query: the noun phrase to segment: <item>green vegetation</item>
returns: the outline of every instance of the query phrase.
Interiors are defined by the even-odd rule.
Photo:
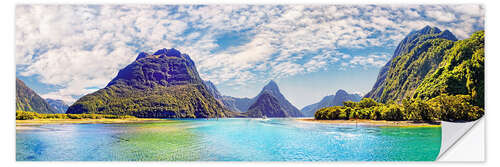
[[[16,78],[16,110],[29,111],[41,113],[57,113],[57,110],[49,105],[46,101],[30,88],[26,86],[24,82]]]
[[[443,94],[429,100],[413,99],[408,98],[403,100],[402,103],[396,103],[393,101],[386,103],[379,103],[370,98],[364,98],[359,102],[354,102],[350,101],[344,102],[344,106],[338,106],[322,108],[314,114],[315,119],[323,120],[362,119],[380,120],[399,121],[428,121],[428,122],[441,120],[448,121],[472,121],[480,118],[484,113],[484,109],[473,105],[474,100],[468,95],[451,95]]]
[[[422,82],[415,91],[413,97],[425,99],[431,98],[443,93],[456,95],[461,94],[470,95],[472,99],[472,104],[480,107],[484,107],[484,31],[478,31],[471,36],[471,38],[455,42],[452,48],[446,51],[443,60],[439,66],[439,68],[432,73],[426,76]]]
[[[76,102],[68,109],[68,113],[73,113],[77,114],[86,113],[101,114],[124,115],[131,115],[143,118],[164,118],[171,117],[188,118],[221,117],[226,117],[221,105],[212,97],[208,93],[202,85],[189,84],[187,85],[179,85],[168,87],[157,87],[147,90],[139,90],[126,86],[121,86],[114,85],[100,90],[94,93],[84,96]],[[208,95],[212,98],[207,98]]]
[[[24,111],[18,111],[20,110],[16,111],[16,120],[23,120],[44,119],[124,119],[135,118],[137,117],[126,115],[113,115],[93,114],[42,114],[34,112]]]
[[[484,31],[477,31],[468,39],[456,41],[445,38],[422,38],[430,35],[423,35],[412,42],[415,47],[409,47],[391,60],[385,78],[381,84],[374,86],[373,90],[367,95],[375,101],[382,102],[374,106],[364,107],[349,103],[343,107],[321,109],[314,116],[319,119],[349,119],[344,117],[339,118],[336,114],[354,110],[359,113],[360,117],[367,119],[396,120],[435,121],[439,120],[452,121],[472,121],[480,118],[484,113]]]
[[[470,38],[462,40],[455,41],[443,38],[423,38],[434,34],[427,35],[423,35],[413,41],[414,47],[410,47],[399,55],[395,56],[390,62],[390,65],[384,80],[370,92],[367,96],[379,102],[385,103],[391,101],[396,101],[400,102],[407,97],[418,98],[427,100],[442,94],[457,95],[470,95],[472,98],[472,104],[480,107],[484,107],[484,31],[477,31]]]

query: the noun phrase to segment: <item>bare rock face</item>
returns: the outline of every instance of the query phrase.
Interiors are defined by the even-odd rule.
[[[107,86],[118,84],[126,85],[141,89],[153,88],[157,86],[165,86],[190,84],[203,82],[199,76],[194,63],[187,54],[182,54],[178,51],[174,49],[161,49],[151,56],[145,53],[141,53],[134,62],[118,72],[118,74]]]

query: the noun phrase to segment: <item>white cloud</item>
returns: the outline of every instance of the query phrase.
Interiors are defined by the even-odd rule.
[[[349,61],[350,65],[355,66],[360,66],[367,67],[371,66],[376,67],[380,67],[384,66],[387,62],[390,56],[386,54],[370,54],[372,55],[364,56],[355,56]]]
[[[456,20],[455,14],[444,11],[432,10],[427,10],[426,13],[427,16],[432,17],[438,21],[441,22],[450,22]]]

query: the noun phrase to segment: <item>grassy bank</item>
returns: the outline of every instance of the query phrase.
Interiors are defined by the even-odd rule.
[[[104,118],[100,119],[43,119],[23,120],[16,120],[16,125],[20,126],[25,125],[32,125],[53,124],[83,124],[102,123],[106,124],[109,123],[134,123],[151,122],[172,121],[172,120],[157,119],[145,118],[133,118],[113,119],[109,119]]]
[[[136,117],[127,115],[114,115],[94,114],[42,114],[34,112],[22,111],[16,111],[16,120],[27,120],[48,119],[62,120],[67,119],[134,119],[138,119]]]
[[[16,111],[16,125],[27,125],[50,124],[55,124],[78,123],[137,123],[141,122],[164,121],[168,121],[170,120],[147,118],[137,118],[133,116],[124,115],[124,116],[113,115],[93,114],[41,114],[33,112],[20,111]]]

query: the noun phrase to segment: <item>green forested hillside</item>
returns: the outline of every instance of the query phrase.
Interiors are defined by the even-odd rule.
[[[348,102],[340,107],[331,107],[318,110],[315,114],[315,119],[343,119],[356,118],[369,119],[434,121],[438,120],[455,121],[470,121],[478,119],[484,114],[484,31],[477,31],[467,39],[455,41],[444,38],[415,38],[425,40],[416,42],[407,53],[401,52],[391,60],[387,69],[382,68],[381,72],[386,76],[381,83],[377,81],[373,89],[364,97],[372,97],[363,99],[360,103]]]
[[[375,99],[381,102],[387,102],[390,100],[399,100],[408,96],[412,96],[414,91],[421,83],[428,74],[433,72],[439,65],[443,57],[445,51],[453,45],[452,41],[444,39],[432,39],[424,42],[417,46],[407,54],[400,56],[394,58],[386,78],[385,82],[382,86],[384,87],[383,91],[380,97]]]
[[[480,107],[484,107],[484,31],[480,31],[473,34],[471,38],[455,42],[452,48],[447,50],[442,61],[437,69],[432,73],[426,76],[422,83],[418,87],[412,97],[427,99],[443,94],[457,95],[459,94],[471,96],[472,104]]]
[[[46,101],[30,88],[26,86],[24,82],[16,78],[16,111],[29,111],[39,113],[57,113],[56,109],[50,106]]]
[[[425,100],[444,94],[455,95],[470,95],[473,100],[473,104],[482,107],[484,107],[484,31],[480,31],[473,34],[470,38],[454,42],[450,40],[441,38],[428,39],[420,43],[407,53],[393,58],[387,73],[386,77],[380,86],[371,91],[376,92],[380,90],[379,96],[374,95],[370,97],[381,103],[393,101],[401,102],[401,100],[408,97],[421,98]]]
[[[428,49],[435,49],[437,48],[429,48],[431,44],[435,46],[432,47],[436,47],[436,45],[440,45],[439,42],[453,42],[458,40],[451,32],[447,30],[443,31],[436,27],[425,26],[425,27],[419,30],[413,31],[408,34],[397,46],[392,57],[381,69],[378,76],[376,81],[371,91],[364,96],[378,100],[385,100],[385,98],[381,98],[384,92],[387,87],[387,83],[395,80],[387,80],[387,78],[396,76],[402,67],[407,68],[416,58],[422,54],[428,53],[433,51]],[[402,75],[402,77],[398,78],[398,82],[404,82],[408,75]],[[425,58],[417,58],[421,61],[429,60],[429,57]],[[393,90],[388,91],[390,92],[385,92],[385,96],[393,96],[386,94],[391,94]],[[412,78],[417,82],[421,82],[421,78]],[[397,64],[403,64],[404,66],[399,65],[399,69],[394,69]],[[431,43],[429,41],[435,39],[440,39]],[[442,59],[442,55],[438,55],[438,59]],[[413,85],[407,85],[407,88],[411,87]],[[421,76],[423,72],[419,72]],[[392,72],[390,71],[392,68]]]

